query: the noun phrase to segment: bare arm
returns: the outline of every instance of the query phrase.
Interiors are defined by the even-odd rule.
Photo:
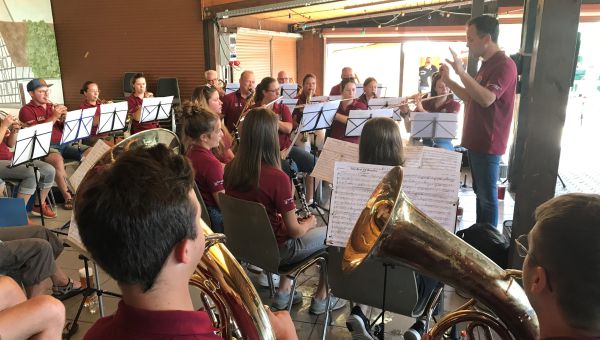
[[[220,191],[212,193],[213,198],[219,207],[220,207],[219,195],[220,193],[225,194],[225,191],[223,190]]]
[[[291,210],[284,214],[283,215],[284,222],[287,227],[288,231],[288,235],[293,238],[298,238],[302,236],[311,229],[316,228],[316,218],[313,216],[299,222],[293,210]]]
[[[290,134],[292,130],[293,126],[293,124],[289,122],[279,121],[278,122],[278,131],[285,134]]]
[[[336,113],[335,118],[335,120],[343,124],[347,124],[348,118],[348,117],[339,113]]]

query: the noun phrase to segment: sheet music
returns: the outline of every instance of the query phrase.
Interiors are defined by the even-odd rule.
[[[379,109],[386,108],[390,106],[394,106],[392,108],[394,112],[393,119],[401,122],[402,118],[400,114],[400,109],[399,104],[406,99],[403,97],[398,97],[396,98],[373,98],[369,100],[368,105],[368,109]]]
[[[64,144],[88,137],[90,136],[93,123],[93,120],[97,107],[90,107],[92,108],[80,109],[67,112],[60,144]]]
[[[345,136],[349,137],[356,136],[360,137],[363,128],[367,121],[372,118],[379,117],[383,117],[392,118],[393,114],[393,109],[385,109],[369,110],[350,110],[348,120],[346,127]]]
[[[298,84],[292,83],[291,83],[280,84],[281,94],[284,98],[290,99],[294,99],[297,95],[298,89]]]
[[[72,212],[70,221],[68,234],[66,239],[70,245],[76,247],[78,251],[83,253],[87,253],[87,250],[85,246],[84,246],[79,233],[78,226],[75,219],[75,214],[73,213]]]
[[[291,113],[293,112],[298,101],[298,99],[288,98],[282,98],[275,103],[280,104],[282,104],[287,106]]]
[[[19,130],[11,164],[11,166],[15,166],[26,163],[26,162],[44,157],[48,154],[51,142],[51,134],[54,122],[49,122],[35,125]],[[37,140],[37,142],[34,140],[34,135]]]
[[[141,116],[140,123],[169,119],[170,117],[171,109],[174,96],[168,96],[166,97],[154,97],[144,98],[142,103],[141,112]]]
[[[448,150],[440,148],[426,147],[422,147],[422,161],[421,168],[428,169],[444,170],[450,173],[460,173],[461,166],[462,160],[462,154],[458,152]]]
[[[334,188],[332,195],[330,221],[326,239],[327,245],[345,247],[354,226],[373,191],[383,178],[393,167],[367,164],[335,162],[335,173],[333,182]],[[449,173],[444,170],[436,170],[404,167],[403,190],[416,207],[422,211],[453,234],[456,216],[456,203],[458,195],[459,173]]]
[[[458,130],[458,115],[454,113],[417,112],[411,113],[412,129],[411,137],[424,138],[449,138],[453,139],[456,138]]]
[[[228,94],[236,91],[240,88],[240,84],[238,83],[228,83],[226,86],[225,90],[225,94]]]
[[[404,146],[404,151],[405,159],[404,166],[409,167],[414,167],[416,168],[421,167],[422,163],[423,153],[423,147],[421,146]]]
[[[358,162],[359,146],[356,144],[332,138],[327,138],[323,147],[323,149],[311,174],[313,177],[333,183],[335,161],[353,162]]]
[[[340,101],[332,101],[321,103],[316,103],[306,104],[303,111],[302,126],[300,132],[306,132],[310,131],[330,128],[338,108]]]
[[[75,171],[68,179],[69,184],[74,191],[76,193],[81,182],[84,178],[87,173],[97,162],[105,153],[112,148],[100,139],[96,142],[82,162]]]
[[[100,107],[100,118],[97,133],[104,133],[113,131],[122,130],[125,128],[127,114],[128,108],[128,104],[126,100],[121,102],[102,104]],[[114,127],[113,124],[113,118],[114,120]]]

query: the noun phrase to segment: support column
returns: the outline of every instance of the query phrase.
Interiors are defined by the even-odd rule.
[[[204,50],[205,70],[217,70],[218,57],[219,49],[218,30],[217,26],[212,18],[203,20]]]
[[[520,120],[525,120],[526,126],[519,137],[523,139],[522,169],[523,175],[516,193],[511,245],[510,265],[514,268],[521,268],[522,260],[515,251],[514,242],[515,238],[530,231],[534,223],[534,212],[536,207],[554,196],[560,157],[560,142],[565,119],[569,91],[575,59],[576,40],[580,14],[581,0],[539,0],[537,5],[535,31],[533,45],[533,53],[529,75],[528,93],[520,99],[525,107],[520,113]]]

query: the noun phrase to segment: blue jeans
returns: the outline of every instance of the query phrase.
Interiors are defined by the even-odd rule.
[[[304,235],[299,238],[291,238],[283,244],[279,246],[280,259],[280,264],[291,264],[300,262],[317,252],[326,248],[325,242],[326,234],[326,227],[317,227],[310,230]]]
[[[64,159],[69,159],[79,161],[81,161],[81,157],[84,151],[88,149],[89,147],[85,145],[75,146],[70,143],[63,144],[51,144],[50,149],[56,150],[61,154]]]
[[[223,233],[224,231],[223,220],[222,215],[219,209],[214,207],[207,206],[208,215],[209,215],[211,222],[211,230],[216,233]]]
[[[488,223],[496,227],[498,222],[498,211],[497,184],[499,172],[500,155],[492,155],[479,153],[469,150],[468,153],[470,167],[473,180],[473,188],[476,195],[476,223]]]

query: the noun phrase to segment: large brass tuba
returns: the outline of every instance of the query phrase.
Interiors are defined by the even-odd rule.
[[[455,311],[448,314],[429,330],[432,339],[439,339],[453,325],[464,322],[469,322],[468,331],[475,326],[481,326],[489,332],[491,328],[503,339],[537,339],[539,330],[537,317],[522,288],[514,278],[515,271],[506,271],[502,269],[484,255],[439,225],[414,206],[402,191],[403,172],[401,167],[396,167],[387,174],[374,191],[355,225],[345,251],[342,266],[346,272],[360,265],[365,258],[370,256],[387,263],[404,265],[424,274],[433,277],[467,293],[475,299]],[[478,301],[494,312],[496,316],[486,312],[470,308]]]
[[[206,247],[205,254],[194,273],[190,279],[190,285],[196,287],[201,290],[201,299],[212,320],[215,327],[224,339],[275,339],[267,313],[253,285],[235,258],[227,249],[223,243],[224,235],[213,233],[201,220],[206,240]],[[175,134],[168,130],[162,129],[152,129],[135,134],[117,144],[104,154],[101,158],[86,175],[83,181],[100,171],[105,167],[110,166],[120,154],[128,150],[141,147],[150,147],[158,143],[164,144],[176,153],[181,153],[181,144]]]

